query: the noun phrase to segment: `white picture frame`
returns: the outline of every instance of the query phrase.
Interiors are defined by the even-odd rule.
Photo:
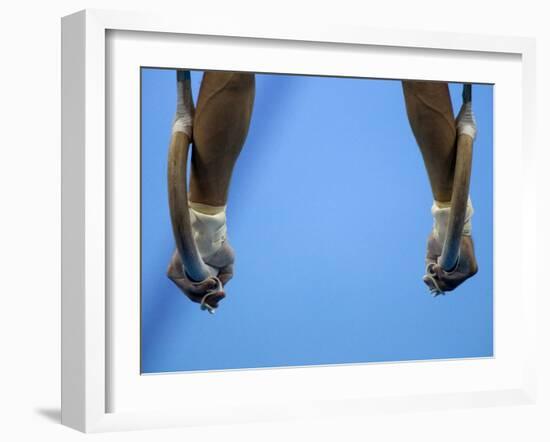
[[[536,255],[535,118],[535,44],[532,39],[413,31],[393,31],[335,26],[297,26],[259,22],[216,22],[198,18],[184,23],[174,17],[87,9],[62,19],[62,424],[87,432],[178,426],[260,421],[321,416],[354,416],[382,409],[387,412],[536,403],[536,279],[525,277],[529,269],[527,257]],[[495,152],[502,152],[495,164],[495,294],[499,290],[495,310],[495,322],[502,345],[496,347],[495,358],[477,361],[448,361],[232,371],[178,376],[142,376],[134,369],[139,362],[139,334],[134,307],[128,315],[121,314],[131,298],[109,277],[109,265],[123,249],[110,247],[117,231],[112,208],[121,201],[110,195],[110,180],[117,179],[120,161],[110,156],[109,144],[118,143],[116,130],[108,131],[106,125],[122,111],[109,107],[110,82],[116,81],[117,71],[141,65],[181,67],[181,58],[171,49],[187,44],[196,58],[191,64],[199,68],[246,69],[246,51],[270,48],[281,56],[293,54],[302,61],[293,66],[292,73],[354,74],[385,78],[424,78],[418,59],[430,60],[431,80],[496,82],[515,106],[506,107],[495,98]],[[512,252],[521,257],[521,272],[504,287],[504,270],[500,265]],[[359,50],[380,58],[378,67],[345,65],[352,52]],[[329,51],[342,62],[330,68],[315,65],[315,52]],[[512,193],[522,208],[506,219],[497,215],[510,204],[500,195]],[[519,175],[523,186],[506,185],[506,172],[519,161],[522,165]],[[261,58],[257,70],[277,72],[277,55]],[[459,60],[473,69],[456,69],[453,79],[448,77],[448,63]],[[199,57],[197,46],[206,52],[235,47],[216,58]],[[504,246],[503,234],[510,227],[521,233]],[[179,392],[177,404],[168,397],[170,391],[184,391],[187,405]],[[212,415],[212,403],[225,404],[216,415]],[[130,118],[124,125],[135,134],[135,121]],[[132,98],[126,94],[117,101],[129,104]],[[358,388],[356,379],[375,379],[376,383],[365,380]],[[118,287],[120,295],[113,300],[112,291]],[[151,53],[150,64],[140,61]],[[502,69],[489,66],[494,60]],[[293,388],[281,391],[282,383]],[[444,373],[434,381],[433,373]],[[139,395],[146,403],[137,405]],[[136,44],[145,50],[136,52]]]

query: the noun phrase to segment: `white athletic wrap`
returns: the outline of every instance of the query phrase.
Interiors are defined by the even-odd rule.
[[[469,135],[473,139],[475,139],[477,132],[477,127],[472,107],[472,102],[467,102],[462,105],[461,109],[457,118],[457,134],[459,135],[464,134]]]
[[[449,203],[439,203],[434,200],[431,210],[432,215],[434,219],[433,228],[433,233],[437,241],[441,244],[443,244],[446,235],[451,208]],[[473,206],[470,197],[468,199],[467,207],[463,231],[463,235],[471,236],[472,228],[471,219],[474,213]]]
[[[191,225],[193,231],[193,235],[197,245],[201,257],[205,260],[220,249],[227,236],[226,215],[225,205],[220,212],[215,214],[208,214],[200,212],[191,207],[189,208]]]
[[[177,80],[177,102],[176,111],[172,127],[172,133],[182,132],[191,137],[192,135],[193,120],[195,111],[193,101],[190,79]]]

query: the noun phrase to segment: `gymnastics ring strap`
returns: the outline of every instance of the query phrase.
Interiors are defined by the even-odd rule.
[[[206,302],[208,297],[223,289],[223,285],[217,276],[211,274],[201,257],[192,232],[188,203],[187,178],[187,165],[191,140],[184,132],[174,132],[171,137],[171,143],[168,161],[184,166],[171,173],[169,165],[168,184],[169,189],[181,187],[182,191],[180,197],[176,199],[176,192],[169,191],[171,219],[172,227],[177,249],[182,261],[185,275],[192,281],[198,283],[204,282],[209,279],[214,279],[216,283],[216,288],[208,291],[201,300],[201,309],[213,314],[216,309]],[[177,83],[183,82],[184,87],[189,87],[190,75],[189,71],[177,70]]]

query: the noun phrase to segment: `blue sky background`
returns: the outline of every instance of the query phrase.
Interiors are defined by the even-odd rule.
[[[427,237],[431,229],[431,194],[424,164],[407,120],[400,81],[257,74],[256,99],[249,134],[234,172],[228,202],[228,235],[237,255],[234,279],[226,286],[227,296],[215,315],[209,315],[187,299],[165,275],[174,246],[168,210],[166,180],[167,154],[175,103],[176,71],[142,68],[142,293],[142,373],[182,371],[492,356],[493,352],[493,161],[493,86],[473,85],[474,110],[478,124],[478,136],[475,142],[471,194],[474,207],[473,230],[479,273],[449,295],[432,298],[422,280]],[[460,108],[462,84],[449,85],[456,114]],[[192,72],[193,90],[196,101],[202,73]]]

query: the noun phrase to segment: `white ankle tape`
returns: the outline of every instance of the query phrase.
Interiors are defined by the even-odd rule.
[[[434,219],[433,228],[433,233],[437,241],[441,244],[444,242],[447,230],[450,213],[450,203],[441,203],[434,200],[431,210],[432,215]],[[471,236],[472,228],[471,218],[472,218],[474,211],[470,198],[468,198],[467,208],[466,211],[464,225],[462,235]]]
[[[477,127],[473,111],[471,102],[467,102],[462,105],[461,109],[457,118],[457,134],[459,135],[464,134],[469,135],[473,139],[475,139],[477,132]]]
[[[209,214],[198,211],[194,203],[189,204],[190,219],[194,237],[201,257],[205,259],[212,255],[220,249],[227,237],[226,216],[225,205],[221,211],[215,214]],[[201,203],[199,206],[203,206]]]
[[[192,137],[192,130],[194,114],[195,113],[192,95],[190,75],[188,71],[187,71],[177,73],[177,100],[176,111],[172,127],[172,133],[181,132],[185,133],[188,137]]]

